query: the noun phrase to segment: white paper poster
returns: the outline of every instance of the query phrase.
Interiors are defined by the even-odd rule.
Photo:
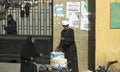
[[[88,30],[86,31],[90,30],[90,26],[89,28],[90,24],[90,22],[88,18],[88,16],[84,16],[81,18],[81,22],[80,29],[83,30]]]
[[[88,12],[88,5],[85,1],[81,1],[81,14],[80,23],[81,21],[80,26],[81,31],[82,30],[86,30],[86,31],[90,30],[90,22],[88,17],[90,14],[90,12]]]
[[[72,27],[79,27],[79,23],[80,15],[80,2],[67,2],[67,6],[66,15],[66,19],[69,20],[69,26]]]

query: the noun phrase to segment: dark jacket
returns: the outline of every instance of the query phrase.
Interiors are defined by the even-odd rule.
[[[7,27],[4,28],[6,32],[6,34],[17,34],[16,23],[16,21],[14,20],[9,20],[11,21],[7,21]]]

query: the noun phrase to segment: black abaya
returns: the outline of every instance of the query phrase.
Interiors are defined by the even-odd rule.
[[[21,51],[21,70],[20,68],[21,71],[19,72],[37,72],[37,68],[35,64],[34,64],[32,59],[31,61],[31,57],[35,58],[37,54],[35,48],[35,46],[31,41],[32,36],[31,36],[27,38],[26,41],[25,45],[24,46]]]
[[[68,60],[68,68],[73,70],[70,72],[78,72],[78,68],[77,55],[76,47],[74,39],[74,33],[73,29],[68,28],[70,29],[66,30],[64,29],[63,31],[62,29],[61,36],[62,37],[66,40],[61,40],[59,45],[60,47],[61,49],[62,47],[62,50],[65,54],[65,56]],[[69,64],[69,62],[70,62],[70,63]]]

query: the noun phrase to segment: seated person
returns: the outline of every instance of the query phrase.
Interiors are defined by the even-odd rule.
[[[16,36],[17,32],[16,25],[16,21],[14,20],[12,15],[10,13],[7,17],[7,26],[3,25],[4,29],[6,32],[6,34],[15,34]]]
[[[20,72],[37,72],[37,67],[35,63],[34,65],[35,58],[38,56],[43,56],[43,54],[42,53],[38,53],[37,55],[35,43],[35,39],[34,36],[28,36],[26,40],[25,44],[22,49],[21,52],[21,63]]]

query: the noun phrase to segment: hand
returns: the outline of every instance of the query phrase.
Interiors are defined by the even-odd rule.
[[[65,40],[65,38],[63,37],[61,37],[61,40]]]
[[[61,49],[57,48],[56,47],[55,52],[60,52],[60,50]]]
[[[57,48],[56,47],[55,52],[58,52],[60,50]]]
[[[43,55],[43,53],[39,53],[39,56],[42,57]]]
[[[34,61],[34,58],[32,57],[30,57],[31,61]]]

